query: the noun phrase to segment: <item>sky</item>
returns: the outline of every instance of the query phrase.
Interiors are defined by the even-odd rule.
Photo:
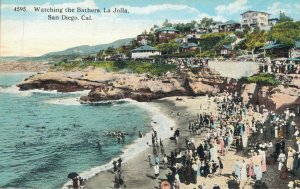
[[[295,20],[300,20],[300,0],[188,0],[93,0],[0,0],[1,9],[0,20],[0,56],[39,56],[49,52],[60,51],[69,48],[82,45],[95,45],[109,43],[119,39],[134,37],[146,30],[149,30],[154,25],[161,25],[166,18],[172,23],[187,22],[194,20],[198,22],[204,17],[210,17],[216,20],[221,21],[233,20],[240,21],[240,14],[248,10],[263,11],[271,14],[270,18],[274,18],[278,17],[280,10]],[[103,8],[109,9],[120,8],[124,8],[128,10],[129,14],[95,13],[47,13],[35,12],[34,7],[63,9],[68,8],[78,9],[77,7],[103,10]],[[62,15],[78,17],[78,21],[61,20]],[[59,16],[60,20],[48,20],[48,15]],[[82,15],[91,15],[92,20],[81,20]],[[15,11],[15,7],[26,7],[26,12],[22,11]]]

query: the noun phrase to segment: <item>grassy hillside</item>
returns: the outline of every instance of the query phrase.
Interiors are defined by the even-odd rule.
[[[57,63],[50,69],[59,70],[68,70],[79,69],[83,69],[89,66],[103,68],[108,71],[118,72],[119,71],[138,73],[140,74],[144,73],[148,73],[154,75],[161,75],[169,71],[172,72],[176,70],[176,66],[175,65],[171,65],[155,63],[144,62],[134,61],[102,61],[98,62],[77,62],[67,63],[63,62]]]

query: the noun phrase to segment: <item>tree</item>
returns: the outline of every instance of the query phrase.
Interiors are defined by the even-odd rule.
[[[168,19],[165,19],[165,20],[162,25],[164,27],[172,27],[172,23],[169,23]]]
[[[213,18],[204,17],[204,19],[203,17],[201,21],[200,22],[200,27],[206,28],[207,29],[211,26],[214,21]]]
[[[128,50],[126,46],[124,45],[121,46],[116,49],[116,52],[124,54],[127,54],[128,52]]]
[[[275,40],[281,44],[285,45],[288,48],[292,48],[297,40],[300,40],[300,21],[294,22],[286,21],[288,22],[285,22],[279,23],[272,27],[272,28],[270,31],[270,35],[272,40]]]
[[[138,41],[134,39],[134,40],[131,41],[129,47],[129,49],[133,49],[139,46],[139,45]]]
[[[192,20],[191,23],[194,27],[196,26],[197,22],[198,21]]]
[[[252,55],[252,59],[254,59],[254,52],[255,48],[263,46],[267,41],[268,37],[268,32],[264,31],[260,31],[259,27],[255,28],[253,32],[251,33],[246,34],[245,47],[246,45],[247,50],[251,51]]]
[[[174,28],[178,30],[182,33],[186,33],[191,31],[195,26],[196,21],[192,21],[192,22],[184,24],[185,23],[179,23],[174,25]]]
[[[148,40],[151,46],[154,46],[158,44],[158,40],[156,35],[153,33],[149,33],[149,35]]]
[[[147,35],[147,31],[145,29],[143,33],[141,34],[146,35]]]
[[[210,51],[214,49],[215,47],[216,49],[217,44],[219,44],[223,39],[224,41],[225,35],[226,37],[225,33],[208,33],[210,34],[205,34],[201,35],[200,41],[200,45],[202,49],[203,53],[205,51]]]
[[[100,60],[104,58],[104,50],[100,50],[97,54],[96,57],[99,61]]]
[[[218,48],[219,48],[223,45],[229,45],[236,41],[236,37],[234,36],[227,36],[217,44],[215,45],[215,49]]]
[[[116,54],[117,54],[116,49],[112,48],[114,47],[109,47],[105,50],[105,54],[108,55],[112,56]]]
[[[289,22],[294,20],[292,18],[285,15],[285,13],[280,11],[279,18],[279,22],[278,20],[279,23],[284,22]]]
[[[180,44],[177,43],[173,41],[172,41],[168,43],[162,43],[156,46],[162,53],[163,54],[171,54],[177,51],[180,45]]]

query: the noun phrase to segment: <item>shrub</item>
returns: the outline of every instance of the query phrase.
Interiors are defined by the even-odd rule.
[[[267,73],[261,73],[259,74],[247,77],[244,77],[240,79],[241,82],[250,83],[257,83],[263,85],[270,86],[274,86],[274,87],[278,86],[281,82],[277,80],[275,76],[271,74]]]

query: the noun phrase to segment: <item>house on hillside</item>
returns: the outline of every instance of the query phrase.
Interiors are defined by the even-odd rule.
[[[291,49],[291,58],[300,58],[300,41],[295,41],[295,45],[293,49]]]
[[[233,20],[230,20],[226,22],[219,25],[219,32],[233,32],[241,29],[241,24]]]
[[[171,27],[163,27],[165,28],[160,28],[155,31],[155,33],[160,44],[161,43],[165,43],[170,41],[171,40],[176,38],[180,33],[180,31]]]
[[[207,29],[202,27],[195,27],[197,28],[193,28],[186,36],[187,41],[191,43],[197,43],[199,40],[202,34],[206,34],[207,33]]]
[[[150,35],[148,34],[139,34],[141,35],[137,35],[137,41],[140,45],[144,45],[148,44],[149,38]]]
[[[222,46],[218,48],[216,54],[220,56],[227,57],[231,57],[232,55],[233,50],[231,49],[233,49],[231,45],[222,45]]]
[[[198,45],[194,43],[185,43],[181,45],[179,49],[180,49],[180,52],[190,52],[194,51],[198,49]]]
[[[260,48],[260,50],[264,50],[273,58],[288,58],[289,56],[289,49],[285,46],[279,43],[275,43],[277,42],[273,43],[263,46],[265,47]]]
[[[194,35],[194,38],[197,38],[198,37],[199,39],[201,34],[205,34],[209,32],[208,31],[206,28],[202,27],[195,27],[197,28],[193,28],[190,33],[190,35]]]
[[[215,33],[219,32],[220,24],[221,26],[222,22],[217,22],[218,21],[211,23],[211,24],[208,29],[208,32],[211,33]]]
[[[160,51],[157,49],[148,45],[143,45],[143,46],[136,48],[132,50],[131,51],[131,58],[136,59],[148,59],[151,57],[149,56],[161,55]]]
[[[97,57],[95,56],[85,56],[87,57],[83,57],[82,56],[81,61],[97,61]]]
[[[250,27],[251,28],[258,27],[261,29],[265,30],[269,30],[270,29],[269,22],[269,16],[270,14],[265,12],[257,11],[253,11],[249,10],[241,14],[241,24],[242,28]]]

